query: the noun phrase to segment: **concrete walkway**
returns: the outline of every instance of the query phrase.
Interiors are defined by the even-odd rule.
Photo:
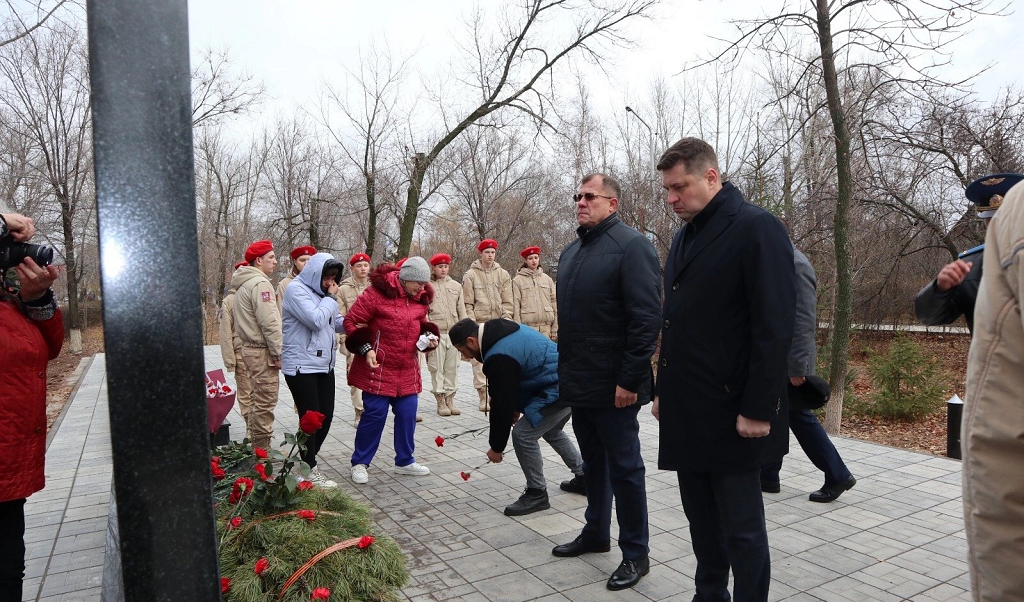
[[[525,482],[512,453],[503,464],[485,466],[464,482],[458,474],[485,462],[486,436],[461,438],[436,448],[432,439],[487,424],[477,409],[469,364],[461,363],[457,401],[462,416],[439,418],[430,392],[420,396],[423,421],[416,430],[417,461],[431,467],[431,476],[404,477],[393,474],[392,426],[387,427],[367,485],[354,486],[348,477],[354,430],[347,388],[340,377],[335,421],[321,455],[320,467],[349,493],[372,507],[379,528],[396,539],[406,553],[411,580],[402,593],[407,600],[524,601],[677,600],[689,602],[693,595],[694,559],[673,473],[657,471],[658,426],[646,409],[641,412],[641,437],[647,465],[652,571],[633,591],[609,592],[603,584],[620,559],[618,551],[572,559],[554,559],[550,547],[572,540],[581,529],[585,498],[558,490],[558,482],[572,476],[551,449],[543,443],[552,509],[517,519],[503,516],[502,509],[519,496]],[[821,486],[822,478],[793,442],[782,473],[782,493],[764,496],[772,554],[772,600],[875,601],[915,600],[926,601],[969,600],[960,494],[960,462],[838,437],[835,444],[858,480],[857,486],[832,505],[809,503],[807,493]],[[28,571],[24,600],[99,601],[111,471],[103,355],[92,360],[47,452],[47,489],[31,497],[27,507]],[[291,398],[283,381],[275,433],[297,428]],[[219,347],[205,348],[208,369],[221,367]],[[244,437],[239,416],[231,414],[233,439]],[[429,376],[424,367],[424,381],[429,391]]]

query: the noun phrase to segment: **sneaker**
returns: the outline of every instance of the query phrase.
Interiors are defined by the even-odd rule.
[[[560,482],[560,489],[567,492],[583,495],[587,493],[585,480],[583,475],[576,475],[571,480]]]
[[[430,474],[430,469],[415,462],[405,466],[396,466],[396,474],[414,476],[424,476]]]
[[[328,488],[334,488],[338,486],[336,482],[328,478],[320,471],[318,467],[311,468],[309,480],[318,486]]]
[[[368,482],[367,466],[362,464],[357,464],[352,466],[352,481],[357,484],[364,484]]]

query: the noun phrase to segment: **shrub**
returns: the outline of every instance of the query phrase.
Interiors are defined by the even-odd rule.
[[[864,410],[868,413],[883,417],[904,420],[917,419],[936,410],[943,393],[943,387],[937,378],[939,367],[935,358],[922,352],[920,346],[904,334],[897,334],[887,353],[869,352],[868,371],[876,391],[870,396],[872,404],[865,404]]]

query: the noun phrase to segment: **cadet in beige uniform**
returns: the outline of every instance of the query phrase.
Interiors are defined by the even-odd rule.
[[[370,284],[369,276],[371,259],[366,253],[356,253],[349,260],[351,276],[341,282],[338,295],[339,311],[341,315],[345,316],[358,297]],[[355,387],[350,387],[351,402],[355,413],[355,422],[358,423],[363,410],[363,405],[361,391]],[[345,336],[339,334],[339,350],[345,352],[347,372],[351,367],[355,356],[346,349],[344,344]]]
[[[306,245],[297,247],[291,251],[290,256],[292,266],[288,275],[279,282],[276,291],[276,296],[279,313],[283,315],[282,306],[282,302],[285,288],[302,270],[312,255],[316,254],[317,250],[314,247]]]
[[[468,317],[481,324],[489,320],[499,318],[512,319],[512,287],[510,275],[495,260],[498,243],[492,239],[484,239],[478,245],[479,259],[473,262],[463,279],[464,300]],[[489,411],[489,401],[486,388],[486,381],[480,362],[473,360],[474,384],[480,399],[479,410],[485,412]]]
[[[227,372],[235,374],[236,386],[236,398],[243,421],[247,422],[251,404],[252,388],[252,381],[242,357],[242,346],[241,341],[234,329],[233,313],[235,294],[236,290],[232,287],[222,302],[220,328],[220,344],[222,353],[223,363]],[[250,265],[245,260],[234,265],[235,272],[241,267]]]
[[[250,265],[241,267],[233,274],[231,283],[236,292],[233,311],[234,328],[241,341],[242,349],[242,358],[249,372],[252,385],[252,401],[247,424],[248,436],[254,447],[268,448],[271,441],[275,408],[278,400],[279,372],[281,367],[282,337],[281,316],[276,303],[273,286],[268,277],[278,264],[270,240],[255,241],[246,251],[245,256]]]
[[[462,285],[448,275],[452,256],[442,253],[434,255],[430,261],[433,273],[431,278],[434,289],[434,296],[429,308],[428,321],[437,325],[440,332],[440,341],[436,349],[426,356],[427,365],[431,375],[432,389],[438,405],[438,415],[443,416],[460,415],[461,411],[454,406],[454,397],[457,390],[457,371],[460,354],[452,345],[447,331],[457,322],[467,317]]]
[[[540,265],[540,247],[532,246],[522,250],[520,254],[524,259],[524,263],[512,280],[513,290],[513,320],[531,327],[557,343],[557,310],[555,285],[552,279],[545,273]]]

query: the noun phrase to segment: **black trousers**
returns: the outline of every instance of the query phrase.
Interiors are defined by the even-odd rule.
[[[730,567],[734,577],[734,602],[767,602],[770,582],[770,560],[763,502],[760,487],[760,469],[754,469],[743,472],[722,474],[691,472],[678,472],[678,478],[684,511],[688,519],[692,543],[697,562],[695,580],[696,594],[693,601],[706,602],[729,602],[728,582]]]
[[[316,466],[316,456],[327,436],[333,419],[335,407],[335,379],[334,370],[327,373],[297,374],[293,376],[285,375],[286,383],[292,395],[299,412],[300,418],[306,411],[316,411],[326,415],[322,427],[306,441],[306,450],[301,453],[301,459],[308,464],[311,468]]]
[[[15,500],[0,502],[0,602],[22,602],[22,588],[25,566],[25,557],[26,549],[24,541],[25,525],[24,509],[26,500],[24,498]]]
[[[640,406],[634,405],[624,408],[607,407],[599,408],[572,408],[572,423],[583,461],[584,478],[586,483],[588,503],[585,515],[586,523],[582,532],[583,540],[590,542],[605,542],[610,540],[610,523],[614,496],[619,532],[618,542],[624,559],[636,560],[648,555],[649,530],[645,475],[645,466],[640,451],[638,414]]]

